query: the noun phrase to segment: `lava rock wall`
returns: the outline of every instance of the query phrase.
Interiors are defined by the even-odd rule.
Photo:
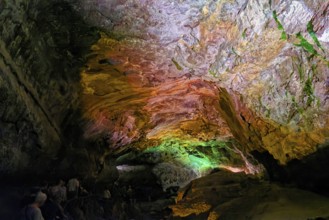
[[[149,0],[90,0],[46,1],[7,1],[0,2],[0,21],[4,24],[0,28],[0,74],[1,103],[0,108],[1,166],[4,173],[23,167],[48,169],[46,165],[57,157],[76,152],[77,161],[96,160],[101,165],[113,151],[122,152],[133,149],[143,149],[158,145],[164,138],[197,139],[204,141],[225,139],[235,137],[240,143],[243,152],[256,150],[270,153],[279,163],[284,164],[295,159],[301,159],[328,145],[329,134],[328,125],[329,96],[328,39],[328,3],[320,0],[287,0],[236,0],[207,1]],[[88,149],[66,148],[58,154],[62,145],[77,137],[81,128],[85,129],[85,138],[104,142],[97,146],[92,146]],[[100,40],[91,46],[96,37],[95,31],[80,20],[104,30]],[[87,123],[80,124],[73,121],[80,113]],[[70,166],[71,161],[68,157],[60,166],[64,169]],[[91,51],[86,63],[82,55],[89,47]],[[94,157],[87,155],[93,151],[98,155]],[[79,72],[77,68],[84,64],[84,68]]]
[[[256,135],[263,149],[270,152],[282,165],[293,159],[300,159],[322,147],[328,140],[328,87],[327,83],[329,74],[328,61],[328,43],[326,38],[328,5],[325,1],[240,1],[239,3],[225,2],[220,13],[225,14],[226,21],[239,28],[232,39],[227,39],[230,45],[220,52],[218,58],[212,67],[216,70],[212,76],[218,79],[218,83],[230,91],[239,119],[244,121],[244,127],[235,131],[250,139],[242,141],[251,150],[253,144],[259,145],[252,137]],[[237,13],[232,16],[229,12],[238,7]]]
[[[131,133],[135,134],[133,141],[145,140],[142,134],[146,133],[146,139],[158,138],[171,132],[160,133],[166,130],[179,130],[183,137],[192,138],[198,135],[191,135],[197,126],[185,127],[174,122],[166,122],[179,111],[186,122],[192,115],[196,118],[206,118],[205,123],[211,125],[216,124],[212,116],[203,117],[201,112],[212,112],[221,122],[223,117],[226,121],[211,129],[217,131],[222,127],[228,126],[230,130],[224,134],[229,137],[230,132],[239,140],[245,151],[267,151],[282,164],[294,159],[301,159],[325,146],[329,138],[328,122],[328,70],[328,2],[307,0],[295,1],[240,0],[236,1],[225,0],[219,1],[136,1],[132,0],[114,1],[81,1],[77,0],[72,2],[88,23],[99,24],[108,34],[93,48],[99,62],[112,67],[111,73],[105,71],[97,65],[91,66],[82,74],[87,77],[83,79],[85,93],[94,98],[115,96],[121,90],[119,85],[116,91],[104,90],[102,86],[97,86],[96,80],[102,79],[112,82],[120,78],[121,82],[130,83],[138,91],[112,103],[117,109],[122,107],[123,112],[127,102],[140,104],[139,109],[143,108],[152,112],[142,114],[146,119],[158,116],[153,127],[135,126]],[[195,105],[181,107],[182,101],[192,99],[189,92],[177,95],[171,92],[182,85],[181,80],[186,82],[199,80],[202,85],[196,89],[199,93],[204,88],[211,87],[218,96],[212,103],[216,108],[200,111],[194,116]],[[156,106],[159,93],[154,91],[166,91],[168,100],[161,100],[161,105],[164,109],[177,108],[169,115],[156,113],[161,111]],[[221,134],[214,135],[202,128],[202,139],[221,138]],[[126,133],[118,125],[116,139],[127,140]],[[108,111],[100,106],[92,110],[98,114]],[[108,42],[107,46],[98,46],[103,42]],[[134,114],[135,122],[141,118]],[[208,99],[203,93],[201,100]],[[182,113],[181,108],[189,109]],[[112,120],[113,116],[104,116]],[[161,134],[155,138],[154,133]]]
[[[82,64],[83,58],[82,54],[88,50],[91,43],[97,38],[97,34],[81,20],[68,4],[60,1],[41,1],[37,0],[27,1],[17,1],[5,0],[0,2],[0,101],[0,175],[29,172],[42,173],[51,169],[50,165],[55,160],[60,149],[70,137],[70,133],[64,133],[77,113],[79,105],[79,78],[78,69]]]

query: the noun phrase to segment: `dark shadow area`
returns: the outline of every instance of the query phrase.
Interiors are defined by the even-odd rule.
[[[302,189],[309,190],[322,195],[329,196],[329,174],[328,170],[329,166],[329,147],[323,146],[314,153],[303,158],[304,159],[298,160],[296,159],[291,161],[285,166],[279,165],[275,159],[267,152],[263,153],[255,152],[252,153],[255,158],[264,165],[268,173],[270,180],[280,182],[286,184],[292,184]]]
[[[54,179],[65,174],[58,171],[63,171],[71,174],[77,171],[67,163],[59,167],[68,152],[78,152],[68,158],[71,164],[78,163],[79,152],[85,148],[82,127],[83,122],[80,101],[81,88],[80,81],[80,69],[85,63],[91,47],[100,37],[98,29],[87,24],[68,2],[62,1],[41,2],[37,4],[35,1],[7,4],[6,11],[14,11],[20,7],[19,13],[0,13],[0,20],[11,21],[4,24],[4,29],[0,29],[0,35],[2,30],[6,33],[6,28],[11,35],[2,34],[1,39],[8,45],[1,53],[10,52],[9,56],[14,62],[4,61],[13,71],[5,74],[0,74],[9,83],[0,85],[6,100],[0,103],[0,109],[6,109],[0,120],[0,137],[3,136],[0,148],[6,149],[9,145],[14,145],[15,151],[0,156],[20,161],[19,155],[26,154],[30,157],[23,162],[5,162],[9,164],[23,163],[12,169],[15,173],[10,169],[0,172],[2,182],[8,182],[9,185],[22,182],[29,184],[41,179]],[[18,76],[14,79],[6,76],[6,74],[18,75],[15,70],[22,67],[23,77]],[[12,80],[23,88],[23,95],[13,85]],[[41,118],[40,111],[44,116],[48,124],[42,124],[45,120],[36,121],[35,118]],[[44,128],[50,125],[56,131],[55,135]],[[52,137],[59,135],[59,141],[54,144]],[[81,169],[88,165],[90,161],[86,161],[80,165]],[[31,101],[26,101],[26,97],[31,97]],[[25,17],[21,21],[19,16]],[[2,157],[3,161],[8,159]],[[9,114],[11,118],[7,119]]]
[[[293,160],[289,162],[285,168],[287,175],[288,181],[296,183],[300,187],[304,189],[310,190],[323,195],[329,196],[329,174],[328,170],[329,166],[329,147],[327,146],[317,150],[316,152],[306,157],[301,160]]]
[[[286,182],[287,180],[286,175],[287,175],[285,171],[283,166],[279,165],[277,160],[274,159],[272,155],[268,152],[263,152],[261,153],[257,151],[250,152],[255,158],[257,160],[262,164],[263,164],[266,169],[269,180],[274,181]]]
[[[173,196],[163,191],[160,185],[156,183],[156,179],[153,174],[149,173],[143,174],[139,173],[128,178],[122,178],[110,181],[99,181],[86,178],[79,178],[81,187],[78,191],[76,195],[72,195],[67,191],[67,197],[60,203],[56,203],[56,198],[53,193],[53,187],[56,186],[57,182],[45,179],[29,183],[24,182],[18,183],[14,186],[0,184],[0,219],[9,220],[18,220],[22,210],[34,200],[32,193],[41,191],[47,194],[47,199],[44,205],[40,207],[45,220],[52,220],[56,219],[69,220],[111,220],[146,219],[150,220],[169,219],[171,211],[167,206],[174,203]],[[69,179],[63,179],[66,187],[66,191],[69,189]],[[103,194],[106,190],[110,194]]]

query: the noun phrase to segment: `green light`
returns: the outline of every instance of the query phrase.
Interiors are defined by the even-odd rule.
[[[142,154],[143,158],[145,158],[150,162],[156,163],[163,162],[169,162],[192,170],[199,176],[203,176],[211,170],[217,167],[222,163],[226,163],[228,161],[228,157],[232,157],[232,154],[235,154],[230,147],[232,145],[228,140],[227,142],[214,140],[208,141],[182,140],[175,138],[164,139],[160,145],[145,150]]]
[[[238,143],[233,140],[219,140],[201,141],[194,139],[164,138],[159,145],[147,149],[141,152],[132,152],[122,156],[116,161],[123,163],[129,161],[134,161],[134,163],[146,163],[153,164],[152,172],[154,173],[164,190],[177,186],[182,187],[184,186],[194,179],[208,174],[215,168],[219,168],[229,170],[233,172],[244,172],[252,174],[256,174],[262,171],[262,167],[257,165],[250,155],[245,155],[238,149]]]

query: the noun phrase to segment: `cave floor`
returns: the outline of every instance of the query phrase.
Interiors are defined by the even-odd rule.
[[[259,179],[256,177],[239,173],[233,173],[221,170],[209,175],[195,180],[177,192],[163,192],[160,187],[153,187],[133,185],[133,193],[128,193],[129,185],[114,185],[111,189],[112,198],[106,199],[98,193],[91,190],[75,199],[68,200],[62,205],[68,220],[88,220],[131,219],[151,220],[170,219],[176,220],[183,219],[218,219],[237,220],[241,219],[264,220],[276,220],[280,219],[303,220],[318,220],[329,219],[329,198],[307,191],[302,190],[291,186],[283,186],[279,184]],[[21,208],[23,199],[26,194],[34,185],[18,185],[12,186],[6,185],[1,187],[0,194],[0,219],[9,220],[14,219]]]

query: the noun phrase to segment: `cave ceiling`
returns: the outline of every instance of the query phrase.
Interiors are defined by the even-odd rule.
[[[156,139],[176,137],[206,140],[231,136],[231,132],[223,119],[219,116],[218,107],[218,87],[211,80],[207,80],[208,69],[215,60],[220,45],[225,39],[226,29],[235,28],[228,24],[227,28],[216,31],[210,31],[212,24],[200,21],[205,18],[213,20],[206,15],[209,7],[216,11],[216,3],[209,5],[204,2],[167,2],[163,1],[151,2],[123,2],[104,3],[99,13],[113,15],[108,20],[113,21],[111,25],[106,26],[109,34],[103,34],[98,43],[92,47],[92,56],[83,71],[81,80],[84,88],[84,96],[87,112],[96,121],[86,133],[106,132],[111,133],[110,140],[113,145],[117,147],[129,144],[141,138]]]
[[[244,151],[266,150],[282,163],[310,154],[328,143],[329,134],[328,99],[329,83],[328,56],[329,40],[328,3],[320,1],[269,1],[241,0],[237,1],[187,0],[156,1],[110,0],[76,1],[72,3],[77,11],[82,14],[87,22],[100,28],[100,39],[91,47],[84,66],[81,70],[82,103],[83,115],[87,122],[85,126],[85,138],[105,138],[110,151],[120,151],[131,148],[143,149],[154,146],[165,140],[173,139],[201,141],[237,139]],[[306,47],[305,40],[313,50]]]

